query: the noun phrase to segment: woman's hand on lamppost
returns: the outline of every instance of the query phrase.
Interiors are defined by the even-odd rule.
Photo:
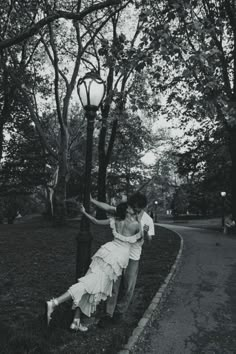
[[[83,205],[84,204],[79,204],[79,208],[82,214],[83,213],[84,214],[85,213],[85,209]]]

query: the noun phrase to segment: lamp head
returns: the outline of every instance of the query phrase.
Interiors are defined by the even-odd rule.
[[[225,191],[221,191],[220,193],[222,198],[223,196],[223,198],[226,197],[226,192]]]
[[[86,110],[95,111],[98,109],[102,102],[105,95],[105,84],[104,82],[96,72],[91,72],[86,74],[83,78],[79,79],[77,86],[77,89],[80,100],[84,109]]]

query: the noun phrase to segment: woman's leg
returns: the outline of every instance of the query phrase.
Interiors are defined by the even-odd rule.
[[[71,299],[71,296],[69,292],[68,291],[66,292],[60,296],[54,299],[52,299],[58,303],[58,305],[62,303]]]
[[[55,309],[55,307],[68,300],[71,299],[71,296],[69,292],[68,291],[66,292],[60,296],[56,298],[54,298],[46,302],[45,307],[45,309],[46,317],[47,324],[48,326],[51,320],[51,316],[53,312]]]
[[[80,319],[81,315],[81,311],[79,307],[76,307],[74,315],[74,318],[72,323],[70,327],[70,329],[74,331],[79,331],[77,330],[84,332],[88,330],[89,329],[85,326],[81,324],[81,320]]]
[[[76,307],[74,315],[74,320],[80,319],[81,313],[81,311],[79,307]]]

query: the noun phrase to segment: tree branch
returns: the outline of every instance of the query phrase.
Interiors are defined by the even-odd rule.
[[[50,37],[50,42],[53,54],[54,54],[53,63],[54,61],[54,70],[55,74],[54,83],[54,90],[56,103],[58,120],[60,125],[61,129],[64,130],[65,123],[62,116],[60,103],[59,90],[59,72],[58,61],[59,63],[57,51],[54,39],[54,34],[52,29],[51,24],[48,25],[49,29]]]
[[[95,4],[80,12],[81,13],[76,13],[64,11],[59,10],[47,16],[43,19],[39,21],[25,31],[21,33],[13,38],[2,40],[0,43],[0,49],[3,49],[19,43],[33,36],[39,32],[41,28],[53,22],[58,19],[62,18],[72,20],[80,21],[86,16],[91,13],[105,8],[110,6],[119,5],[121,2],[121,0],[108,0],[101,3]]]

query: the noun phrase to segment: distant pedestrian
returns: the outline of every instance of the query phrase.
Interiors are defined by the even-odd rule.
[[[232,232],[233,228],[235,231],[235,226],[236,224],[232,214],[228,215],[225,219],[224,229],[224,233],[227,234],[231,232]]]

